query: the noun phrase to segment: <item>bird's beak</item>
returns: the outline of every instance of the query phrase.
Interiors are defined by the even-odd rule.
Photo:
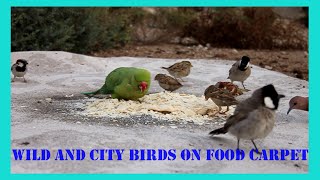
[[[286,97],[284,96],[286,95],[279,94],[278,97],[278,99]]]
[[[143,81],[142,81],[139,86],[141,92],[143,92],[147,89],[148,85],[147,82]]]
[[[293,106],[289,108],[287,112],[287,116],[289,113],[293,108]]]

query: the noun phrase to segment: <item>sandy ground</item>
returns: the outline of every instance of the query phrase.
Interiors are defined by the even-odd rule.
[[[11,136],[12,148],[44,148],[56,153],[57,149],[72,148],[81,148],[85,150],[117,148],[129,150],[146,148],[161,149],[176,149],[178,153],[183,149],[232,149],[236,148],[236,139],[229,134],[214,138],[208,136],[208,132],[220,126],[212,122],[207,122],[202,125],[164,121],[146,116],[114,119],[108,118],[90,118],[80,115],[81,105],[88,100],[78,92],[94,90],[102,85],[106,74],[118,66],[134,66],[148,68],[154,77],[156,73],[166,72],[158,67],[170,65],[179,60],[169,59],[134,58],[128,57],[106,58],[91,57],[63,52],[17,52],[12,54],[12,63],[20,57],[29,60],[29,71],[26,77],[28,82],[17,81],[12,83],[11,94],[12,101],[11,108]],[[126,156],[123,161],[92,161],[88,159],[81,161],[55,161],[51,159],[47,161],[15,161],[12,157],[11,166],[12,173],[304,173],[308,172],[308,161],[252,161],[247,157],[241,161],[207,161],[203,158],[199,161],[184,161],[179,158],[174,161],[128,161],[128,152],[125,152]],[[301,111],[292,111],[287,117],[288,102],[290,98],[296,95],[308,96],[308,82],[276,72],[253,66],[252,74],[245,83],[248,89],[253,90],[270,83],[274,84],[279,93],[287,95],[280,103],[276,118],[276,125],[272,133],[265,139],[256,141],[258,147],[265,149],[297,149],[308,148],[308,113]],[[230,67],[234,61],[214,60],[196,60],[191,60],[194,67],[184,87],[176,92],[180,92],[201,95],[206,87],[218,81],[225,81]],[[252,147],[251,141],[242,141],[240,145],[247,154]],[[153,81],[149,92],[159,92],[163,90]],[[251,91],[239,98],[245,98],[250,96]],[[49,97],[52,101],[45,101]],[[174,123],[176,128],[171,128]]]

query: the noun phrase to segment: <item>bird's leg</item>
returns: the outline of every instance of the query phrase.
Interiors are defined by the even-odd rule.
[[[238,137],[237,142],[237,150],[239,150],[239,145],[240,139]]]
[[[24,77],[24,82],[27,83],[26,79],[25,78],[24,76],[23,79]]]
[[[230,111],[229,110],[229,106],[227,106],[227,111],[226,112]]]
[[[244,89],[246,90],[246,89],[243,82],[241,82]]]
[[[219,107],[218,113],[219,111],[219,114],[223,114],[225,113],[220,111],[222,110],[221,106],[217,106]]]
[[[16,77],[14,76],[12,80],[11,81],[11,82],[15,82],[14,81]]]
[[[251,141],[253,144],[255,148],[255,152],[258,154],[262,154],[258,149],[254,141],[252,139]]]
[[[242,151],[240,151],[239,146],[240,140],[240,138],[238,138],[237,141],[237,147],[236,151],[239,151],[239,153],[241,153],[241,155],[245,155],[242,153]]]

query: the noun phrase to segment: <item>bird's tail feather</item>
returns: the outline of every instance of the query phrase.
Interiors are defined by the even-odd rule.
[[[227,129],[223,127],[218,129],[217,129],[210,132],[209,134],[212,135],[225,134],[227,133]]]
[[[93,95],[94,95],[98,94],[100,90],[96,90],[98,91],[88,92],[83,92],[80,94],[86,95],[90,95],[88,96]]]
[[[105,93],[106,89],[106,85],[104,84],[101,88],[95,91],[91,92],[84,92],[80,93],[86,95],[91,96],[99,94],[108,94],[106,91]]]
[[[160,67],[163,69],[169,69],[166,67]]]

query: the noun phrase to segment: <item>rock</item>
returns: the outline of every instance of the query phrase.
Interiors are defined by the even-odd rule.
[[[205,58],[214,58],[214,56],[209,54],[210,55],[205,55]]]
[[[238,53],[239,52],[235,49],[232,49],[233,54],[234,53]]]
[[[176,54],[186,54],[190,51],[189,50],[181,49],[179,50],[178,51],[177,49]]]
[[[207,48],[211,48],[211,44],[209,43],[207,43],[206,46]]]
[[[263,68],[270,70],[274,69],[273,68],[273,67],[267,65]]]
[[[156,8],[152,8],[146,7],[141,9],[144,10],[144,11],[149,13],[155,15],[157,11]]]
[[[173,38],[172,38],[169,42],[173,44],[180,44],[181,40],[181,37],[175,37]]]
[[[52,99],[50,98],[45,98],[45,102],[46,101],[50,103],[52,102]]]
[[[185,37],[183,38],[182,38],[180,43],[183,45],[188,46],[196,45],[200,43],[195,39],[192,37]]]

